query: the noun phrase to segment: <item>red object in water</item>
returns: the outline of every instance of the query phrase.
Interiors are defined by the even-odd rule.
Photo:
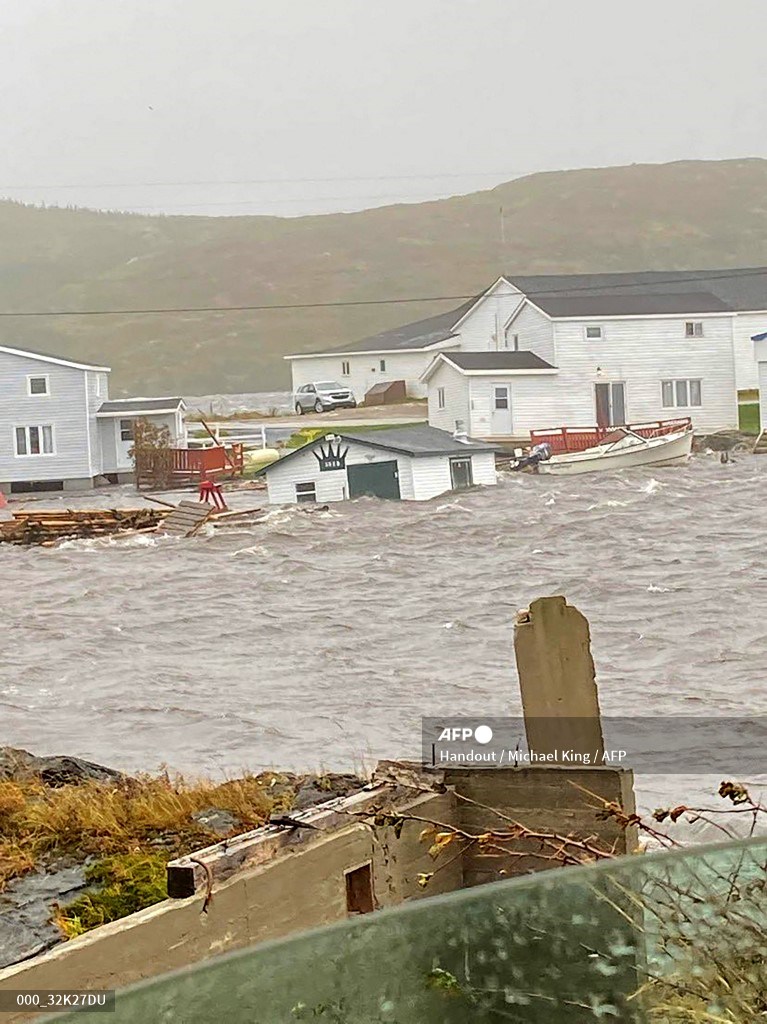
[[[5,508],[7,505],[7,500],[4,495],[2,491],[0,491],[0,509]]]
[[[227,506],[220,485],[209,479],[203,479],[200,484],[199,496],[199,500],[206,503],[211,502],[219,509],[226,510]]]

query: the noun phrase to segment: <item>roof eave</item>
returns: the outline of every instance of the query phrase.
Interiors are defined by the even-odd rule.
[[[111,372],[111,368],[109,367],[80,363],[58,357],[50,356],[8,346],[0,346],[0,352],[48,363],[86,371],[103,372]]]

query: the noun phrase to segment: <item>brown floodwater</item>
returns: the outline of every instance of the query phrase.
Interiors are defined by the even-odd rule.
[[[503,715],[520,711],[512,645],[514,613],[540,595],[563,594],[590,619],[602,710],[605,715],[767,715],[767,570],[764,559],[767,459],[749,456],[722,466],[717,456],[699,456],[684,468],[591,475],[564,480],[526,475],[506,475],[499,486],[415,504],[357,500],[311,516],[292,508],[273,510],[265,523],[185,540],[157,538],[68,542],[56,549],[0,547],[4,640],[0,666],[0,742],[41,753],[71,753],[130,771],[167,766],[187,773],[235,774],[247,768],[370,768],[379,757],[418,756],[421,715]],[[680,780],[650,776],[639,780],[646,801],[679,797]],[[137,504],[129,488],[44,505]],[[239,492],[236,506],[259,504],[264,494]]]

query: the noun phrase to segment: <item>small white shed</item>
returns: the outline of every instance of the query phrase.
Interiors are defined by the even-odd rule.
[[[449,491],[460,490],[477,485],[495,485],[495,446],[452,434],[427,425],[418,425],[360,433],[327,434],[293,451],[260,471],[266,478],[270,504],[283,504],[309,502],[323,504],[367,495],[396,500],[427,500]]]

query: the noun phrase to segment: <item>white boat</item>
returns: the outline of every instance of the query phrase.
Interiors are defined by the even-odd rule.
[[[693,433],[690,427],[678,431],[647,438],[627,428],[621,428],[594,447],[579,451],[551,456],[548,460],[539,462],[537,468],[539,473],[555,475],[571,475],[606,470],[614,470],[647,466],[662,466],[686,462],[691,454]]]

